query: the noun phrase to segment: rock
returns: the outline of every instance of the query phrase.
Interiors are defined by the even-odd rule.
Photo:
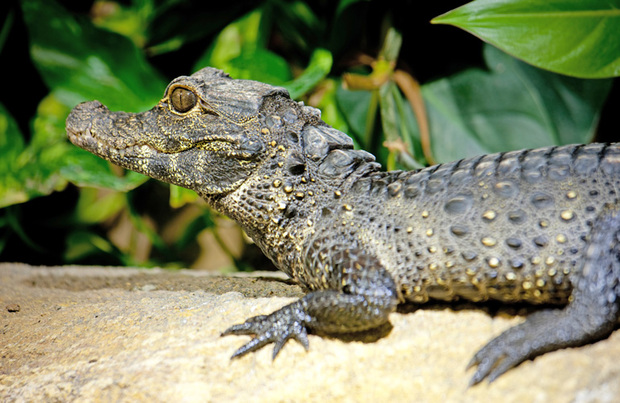
[[[20,305],[19,311],[0,310],[0,401],[297,401],[429,401],[497,401],[612,402],[620,395],[620,332],[592,345],[550,353],[513,369],[493,383],[466,388],[473,370],[465,371],[465,366],[476,350],[504,329],[521,321],[523,317],[501,314],[493,317],[478,309],[427,308],[391,315],[391,324],[380,337],[323,338],[311,335],[309,352],[293,340],[288,343],[275,361],[271,360],[272,346],[231,362],[229,356],[249,338],[238,336],[219,337],[224,329],[253,315],[269,313],[303,295],[300,289],[283,281],[283,276],[263,273],[240,277],[213,276],[201,272],[89,267],[36,267],[20,264],[0,264],[0,306]]]
[[[17,304],[10,304],[6,306],[7,311],[10,312],[19,312],[20,310],[20,306]]]

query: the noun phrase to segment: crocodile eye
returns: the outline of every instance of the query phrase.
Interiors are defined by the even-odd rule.
[[[170,96],[170,99],[173,107],[177,112],[184,113],[188,111],[194,107],[197,102],[197,98],[195,94],[191,91],[181,87],[177,87],[179,88],[174,89]]]

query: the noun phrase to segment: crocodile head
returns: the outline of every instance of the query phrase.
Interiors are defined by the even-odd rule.
[[[251,81],[231,79],[227,74],[212,68],[205,68],[190,76],[180,76],[169,84],[160,102],[151,110],[141,113],[112,112],[98,101],[85,102],[75,107],[67,118],[66,127],[70,142],[120,166],[166,182],[195,190],[203,195],[224,193],[235,189],[253,173],[256,167],[267,156],[266,143],[271,140],[263,134],[257,121],[264,101],[271,98],[282,98],[284,102],[293,102],[285,89]]]

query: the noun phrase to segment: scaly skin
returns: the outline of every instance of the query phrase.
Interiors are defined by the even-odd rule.
[[[620,144],[575,145],[493,154],[430,167],[416,172],[382,172],[371,154],[353,149],[351,138],[320,121],[320,111],[291,100],[283,89],[251,81],[233,80],[218,70],[206,68],[188,77],[179,77],[169,85],[162,100],[152,110],[139,114],[112,112],[96,101],[77,105],[67,119],[67,134],[73,143],[123,167],[196,191],[214,208],[236,220],[277,266],[309,291],[305,297],[269,315],[256,317],[226,330],[223,334],[252,334],[256,336],[233,355],[239,356],[275,342],[274,357],[291,337],[308,347],[307,331],[338,332],[362,331],[385,324],[399,302],[465,299],[475,301],[493,300],[566,305],[564,309],[544,310],[495,338],[476,354],[469,365],[478,367],[471,381],[491,380],[523,361],[552,350],[581,345],[609,335],[617,321],[620,290],[620,214],[617,199],[620,188]]]

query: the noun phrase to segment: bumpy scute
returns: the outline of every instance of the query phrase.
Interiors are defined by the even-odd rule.
[[[477,367],[472,383],[494,378],[524,360],[554,349],[585,344],[610,333],[618,316],[620,296],[619,241],[620,144],[573,145],[484,155],[410,172],[382,172],[371,154],[354,149],[352,139],[322,122],[318,110],[291,100],[284,89],[252,81],[234,80],[218,70],[208,68],[172,81],[159,104],[143,114],[112,112],[96,101],[78,105],[67,119],[67,131],[71,142],[123,167],[197,191],[213,207],[237,221],[276,266],[310,291],[304,298],[269,315],[249,319],[245,324],[233,326],[225,334],[255,334],[255,338],[236,352],[236,357],[275,342],[274,356],[291,337],[308,346],[307,331],[349,332],[372,328],[384,324],[399,302],[460,299],[556,304],[564,309],[545,310],[499,336],[476,354],[470,365]]]

